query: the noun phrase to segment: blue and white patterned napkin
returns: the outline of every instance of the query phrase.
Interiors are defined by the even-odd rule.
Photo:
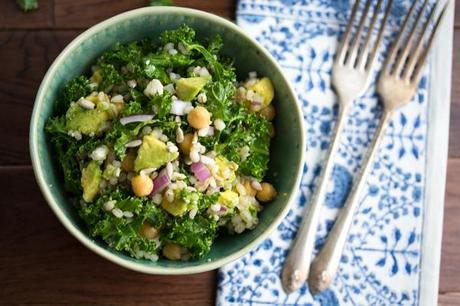
[[[330,134],[337,110],[334,106],[336,97],[331,87],[331,66],[338,39],[346,25],[352,1],[342,0],[240,0],[237,9],[237,23],[269,50],[281,65],[286,75],[294,85],[303,108],[307,139],[306,163],[297,201],[276,231],[258,247],[242,258],[222,268],[218,274],[217,305],[410,305],[419,304],[420,293],[421,249],[423,214],[423,198],[425,179],[428,77],[424,76],[415,100],[395,114],[387,132],[361,199],[359,210],[353,222],[338,274],[330,289],[315,297],[310,296],[307,286],[288,296],[283,292],[279,277],[284,258],[300,222],[302,209],[309,202],[330,138]],[[316,251],[321,244],[351,186],[353,178],[361,163],[363,153],[369,145],[377,125],[380,110],[374,84],[356,103],[350,113],[324,207],[317,236]],[[393,7],[385,37],[385,48],[398,29],[411,1],[393,1]]]

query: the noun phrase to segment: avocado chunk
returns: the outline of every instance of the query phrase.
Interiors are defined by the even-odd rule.
[[[235,207],[238,204],[239,198],[237,193],[233,191],[227,190],[225,191],[220,193],[219,200],[219,202],[225,205],[226,207],[231,208]]]
[[[176,83],[176,93],[179,98],[184,101],[192,101],[195,97],[211,79],[210,75],[205,77],[197,77],[183,78],[179,79]]]
[[[264,98],[264,103],[263,101],[264,106],[268,106],[272,101],[274,97],[274,90],[273,85],[269,78],[265,77],[259,80],[259,81],[249,88],[250,89],[251,89],[255,92],[260,95]]]
[[[97,161],[91,161],[82,171],[81,181],[81,185],[83,189],[83,198],[85,202],[92,202],[98,193],[99,191],[99,187],[102,177],[102,172],[99,165]]]
[[[187,210],[187,204],[183,201],[179,199],[175,198],[173,202],[169,202],[165,196],[162,201],[162,208],[166,210],[169,213],[174,216],[180,216],[184,214]]]
[[[111,118],[109,111],[102,108],[101,104],[97,104],[97,108],[87,110],[82,107],[77,103],[73,103],[70,107],[66,114],[66,126],[69,131],[78,131],[85,135],[95,134],[99,133],[102,124]]]
[[[153,135],[147,135],[143,137],[143,141],[138,151],[137,157],[134,162],[134,169],[136,172],[146,168],[159,168],[168,162],[174,160],[179,156],[179,152],[169,152],[166,144],[159,140]]]
[[[235,179],[236,178],[236,174],[235,173],[238,168],[237,164],[226,159],[226,158],[222,156],[218,156],[215,158],[215,162],[217,167],[217,175],[223,180],[222,183],[223,185],[232,183]]]

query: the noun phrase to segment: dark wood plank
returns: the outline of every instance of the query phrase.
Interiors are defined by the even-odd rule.
[[[234,19],[236,4],[237,0],[222,0],[218,1],[212,0],[174,0],[175,5],[179,6],[188,7],[196,9],[202,10],[222,16],[230,19]]]
[[[453,62],[452,95],[450,128],[450,139],[449,156],[454,157],[460,157],[460,51],[460,28],[455,29],[454,44]],[[460,6],[460,1],[456,7],[459,8]]]
[[[57,28],[87,28],[99,22],[122,12],[133,9],[147,6],[148,1],[144,0],[119,1],[105,0],[84,0],[80,1],[68,0],[55,0],[55,20]],[[173,2],[178,6],[190,7],[207,11],[230,18],[233,17],[234,5],[234,0],[217,1],[211,0],[177,0]]]
[[[0,144],[0,165],[30,164],[28,153],[28,127],[33,104],[37,90],[44,75],[54,59],[70,40],[79,33],[74,31],[55,32],[45,31],[16,31],[10,32],[0,31],[0,63],[2,70],[0,77],[0,98],[2,109],[0,113],[0,130],[9,132],[3,132]]]
[[[9,190],[3,202],[9,207],[0,218],[2,233],[0,240],[1,249],[2,271],[0,275],[0,301],[5,304],[16,304],[33,303],[48,304],[52,301],[58,304],[138,304],[181,305],[188,303],[204,305],[213,303],[215,291],[215,273],[211,272],[193,276],[179,277],[149,276],[129,271],[110,263],[82,247],[59,223],[46,205],[34,183],[31,168],[0,169],[0,182],[5,190]],[[29,164],[27,145],[29,116],[36,91],[47,68],[58,53],[80,31],[36,31],[38,29],[54,27],[53,19],[52,0],[40,0],[41,6],[39,11],[26,14],[20,12],[13,1],[0,1],[0,29],[36,29],[28,33],[23,31],[11,32],[0,32],[0,63],[3,69],[0,75],[0,100],[3,108],[0,114],[0,130],[4,131],[0,145],[0,165]],[[457,225],[460,214],[460,193],[458,189],[460,182],[460,159],[450,159],[448,171],[439,301],[440,305],[460,305],[460,267],[460,231]],[[57,27],[68,28],[85,28],[122,11],[146,5],[141,1],[118,1],[86,0],[80,1],[56,0]],[[460,157],[460,68],[458,51],[460,47],[460,0],[456,0],[456,22],[451,119],[450,156]],[[210,11],[223,16],[233,17],[235,1],[223,1],[177,0],[176,4]]]
[[[455,3],[455,27],[460,27],[460,0],[456,0]]]
[[[0,300],[3,305],[18,305],[30,303],[48,305],[52,304],[73,305],[83,304],[154,305],[213,305],[215,297],[215,271],[187,276],[161,276],[147,275],[125,269],[109,262],[85,248],[65,230],[44,201],[34,180],[31,167],[19,167],[0,171],[0,184],[3,190],[9,190],[3,196],[2,202],[8,207],[0,216],[1,233],[0,238],[0,261],[2,265],[0,276]]]
[[[149,1],[141,0],[120,1],[102,0],[82,0],[78,1],[68,0],[55,0],[55,24],[57,28],[87,28],[103,20],[128,10],[146,6]]]
[[[451,293],[441,293],[439,296],[439,301],[438,299],[439,305],[440,306],[458,306],[460,303],[460,293],[458,292],[453,292]]]
[[[460,188],[460,159],[450,159],[448,165],[447,177],[446,196],[444,211],[444,224],[442,248],[441,271],[440,286],[439,288],[440,292],[460,292],[460,264],[460,228],[458,224],[460,217]],[[457,303],[460,304],[460,295]]]
[[[40,9],[28,12],[22,12],[18,5],[16,4],[16,0],[5,0],[0,2],[0,29],[26,29],[49,28],[54,26],[54,11],[53,0],[39,0],[39,8]]]

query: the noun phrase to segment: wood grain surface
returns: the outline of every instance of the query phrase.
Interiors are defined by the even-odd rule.
[[[82,31],[100,21],[124,11],[145,6],[148,1],[140,0],[40,0],[40,10],[23,14],[12,0],[1,0],[0,5],[0,136],[0,185],[3,191],[0,219],[0,305],[30,304],[57,305],[93,305],[97,304],[148,305],[213,305],[215,297],[215,271],[187,276],[152,276],[129,271],[105,260],[85,248],[63,228],[45,202],[35,182],[28,153],[28,125],[36,92],[41,80],[54,59],[67,43]],[[457,1],[456,12],[452,93],[450,146],[446,193],[439,303],[441,305],[460,305],[460,81],[460,1]],[[231,0],[175,0],[177,5],[201,9],[229,18],[234,18],[235,2]]]

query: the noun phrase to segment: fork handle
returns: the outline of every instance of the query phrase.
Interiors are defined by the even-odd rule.
[[[319,253],[313,261],[310,268],[310,273],[308,281],[310,291],[314,294],[322,291],[328,287],[334,278],[338,268],[348,233],[354,214],[359,202],[359,197],[366,183],[367,176],[373,164],[373,160],[378,151],[379,144],[383,138],[385,130],[393,112],[389,110],[384,110],[377,130],[359,173],[357,179],[350,192],[344,205],[341,209],[332,229],[329,233],[324,244]]]
[[[330,176],[335,160],[334,156],[336,155],[340,142],[340,138],[346,118],[350,103],[347,101],[341,101],[340,105],[338,118],[332,134],[332,143],[329,147],[328,152],[326,155],[327,159],[321,173],[317,187],[310,203],[303,211],[307,213],[303,219],[297,232],[295,240],[284,263],[281,279],[284,290],[288,293],[292,292],[300,288],[305,282],[308,276],[315,239],[319,218],[319,214],[327,188],[327,180]]]

